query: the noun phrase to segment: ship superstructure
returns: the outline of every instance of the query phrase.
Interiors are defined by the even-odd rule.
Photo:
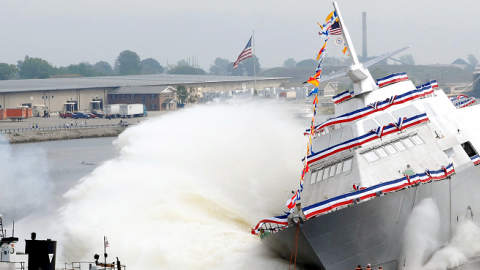
[[[304,134],[314,134],[311,147],[304,161],[307,168],[301,192],[301,200],[296,201],[296,207],[291,213],[263,220],[251,232],[261,234],[262,241],[283,257],[289,260],[294,254],[297,262],[311,269],[351,269],[359,264],[381,265],[388,269],[402,268],[406,260],[403,250],[403,236],[407,220],[413,208],[424,198],[432,198],[436,203],[441,215],[439,243],[448,242],[461,219],[474,219],[474,215],[465,214],[480,210],[480,199],[474,190],[480,190],[480,157],[476,149],[480,149],[480,139],[477,134],[480,130],[480,108],[474,99],[463,96],[448,98],[434,80],[415,86],[405,73],[398,73],[374,80],[366,68],[409,47],[406,47],[364,63],[359,62],[337,5],[334,3],[335,12],[342,29],[342,33],[353,64],[344,71],[329,77],[322,77],[322,81],[347,76],[353,81],[353,89],[332,97],[336,104],[335,117],[324,122],[318,123],[306,130]]]

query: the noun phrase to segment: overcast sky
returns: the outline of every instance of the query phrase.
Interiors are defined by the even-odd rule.
[[[315,57],[323,41],[318,34],[319,28],[315,22],[324,22],[327,15],[333,10],[332,1],[308,0],[244,0],[240,1],[210,0],[16,0],[0,0],[0,62],[15,63],[26,55],[42,58],[57,66],[64,66],[85,61],[93,64],[102,60],[113,64],[119,53],[127,49],[138,53],[142,59],[153,57],[163,65],[175,63],[190,56],[196,56],[201,68],[208,70],[214,59],[220,57],[234,61],[245,46],[251,34],[255,29],[255,50],[262,67],[282,66],[284,60],[291,57],[297,61]],[[473,54],[480,59],[480,15],[480,2],[476,0],[407,0],[401,1],[361,0],[338,0],[341,12],[359,55],[362,51],[362,11],[367,12],[368,35],[368,56],[378,55],[409,45],[413,47],[402,54],[412,54],[417,64],[451,63],[458,58],[467,59],[467,54]],[[341,47],[337,45],[335,50],[329,49],[327,55],[341,56]]]

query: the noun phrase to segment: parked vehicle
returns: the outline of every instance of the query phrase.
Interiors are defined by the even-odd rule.
[[[98,112],[94,112],[92,113],[91,114],[91,115],[95,115],[94,116],[99,118],[103,118],[104,116],[103,111],[102,113]],[[93,116],[92,118],[94,118]]]
[[[11,119],[12,121],[15,120],[19,120],[28,118],[32,117],[32,109],[30,108],[6,108],[4,109],[0,109],[0,120]]]
[[[113,104],[109,105],[105,105],[104,107],[104,110],[105,114],[104,114],[106,118],[111,118],[120,117],[120,106],[124,105],[126,104]]]
[[[72,118],[76,119],[81,118],[89,119],[90,118],[89,115],[85,114],[86,113],[76,112],[78,113],[74,113],[72,116]]]
[[[139,117],[143,117],[148,115],[146,107],[144,104],[122,104],[124,105],[120,105],[120,116],[123,118]]]
[[[74,115],[70,112],[65,112],[67,113],[60,114],[60,118],[64,118],[62,119],[69,118],[70,118]]]
[[[91,118],[98,118],[99,116],[95,114],[91,113],[87,113],[87,115]]]

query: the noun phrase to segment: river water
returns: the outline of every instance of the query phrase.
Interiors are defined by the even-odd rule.
[[[112,143],[116,138],[109,137],[107,138],[95,138],[55,141],[11,145],[13,155],[23,152],[30,152],[33,159],[38,159],[47,158],[46,163],[48,167],[49,176],[55,185],[53,194],[59,199],[62,195],[75,185],[76,185],[81,178],[87,175],[104,162],[118,155]]]
[[[8,223],[13,220],[18,220],[33,212],[37,211],[41,208],[55,209],[62,206],[66,201],[63,194],[78,184],[80,179],[86,176],[103,163],[117,155],[115,148],[112,143],[116,138],[91,138],[87,139],[68,140],[20,144],[0,144],[0,157],[5,161],[0,164],[0,184],[5,188],[0,191],[1,196],[0,201],[3,205],[1,213],[4,217],[4,223]]]

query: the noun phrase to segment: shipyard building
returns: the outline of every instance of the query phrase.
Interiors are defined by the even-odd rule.
[[[254,78],[245,76],[184,75],[168,74],[152,75],[118,76],[94,77],[37,79],[25,80],[6,80],[0,81],[0,108],[16,108],[21,106],[32,108],[35,116],[40,115],[45,111],[53,112],[74,111],[91,111],[97,109],[102,109],[104,105],[113,104],[127,104],[140,103],[145,104],[148,110],[154,111],[175,109],[177,103],[176,90],[178,85],[184,85],[189,91],[194,90],[202,98],[202,93],[216,91],[220,92],[251,91],[254,87]],[[281,84],[288,83],[290,78],[286,77],[269,78],[263,77],[256,77],[256,89],[273,88],[278,88]]]

